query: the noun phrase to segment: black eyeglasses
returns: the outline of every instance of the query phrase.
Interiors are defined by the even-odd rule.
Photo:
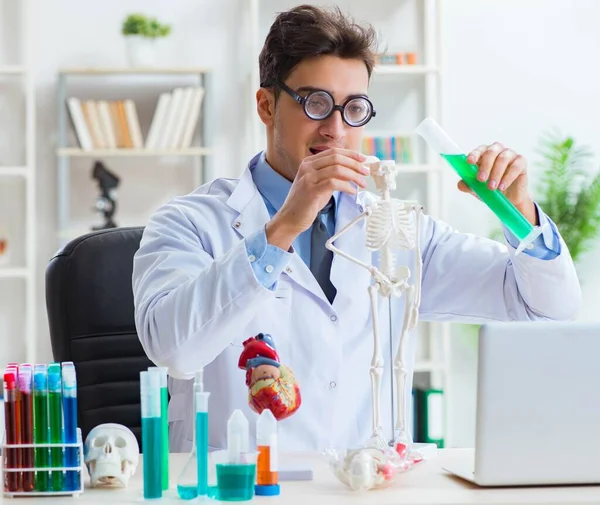
[[[331,116],[337,110],[339,110],[345,123],[352,127],[361,127],[368,123],[376,114],[371,101],[367,98],[363,96],[351,96],[345,101],[343,105],[336,105],[334,98],[330,93],[324,90],[317,90],[311,91],[304,97],[300,95],[286,85],[279,81],[277,85],[294,99],[298,104],[302,105],[305,113],[311,120],[324,120]]]

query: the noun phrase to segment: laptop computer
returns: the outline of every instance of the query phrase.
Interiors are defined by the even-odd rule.
[[[446,471],[480,486],[512,486],[590,484],[600,483],[600,324],[573,322],[512,322],[482,325],[479,333],[475,449],[464,453],[465,458],[454,460],[443,466]]]

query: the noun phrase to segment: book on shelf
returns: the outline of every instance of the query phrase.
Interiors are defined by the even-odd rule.
[[[426,389],[420,388],[414,388],[412,399],[412,418],[413,438],[414,442],[434,443],[440,448],[444,447],[446,435],[445,422],[445,403],[443,390],[430,388]]]
[[[366,134],[363,138],[362,145],[362,153],[366,155],[371,155],[383,160],[394,160],[399,163],[409,164],[414,162],[412,143],[411,137],[405,136],[375,136]]]
[[[176,150],[190,147],[198,121],[204,92],[203,87],[187,87],[160,94],[157,103],[146,139],[143,138],[141,127],[135,102],[131,99],[119,100],[84,100],[74,97],[67,98],[67,106],[77,140],[82,150],[89,151],[96,149],[169,149]]]
[[[145,145],[146,149],[184,149],[190,147],[195,129],[200,115],[201,106],[204,95],[204,87],[187,87],[185,88],[177,88],[170,92],[161,93],[158,100]]]

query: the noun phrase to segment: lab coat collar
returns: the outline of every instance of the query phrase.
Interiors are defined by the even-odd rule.
[[[246,238],[265,225],[270,219],[269,213],[262,197],[253,181],[252,172],[260,157],[260,153],[251,159],[227,201],[227,205],[237,213],[230,225],[241,237]],[[352,293],[351,286],[355,281],[352,272],[353,268],[363,269],[343,258],[334,257],[331,273],[331,281],[338,291],[332,307],[337,310],[352,302]],[[297,253],[293,253],[288,266],[283,273],[300,286],[318,296],[322,304],[329,305],[327,298],[310,270]],[[363,212],[363,193],[358,194],[358,198],[341,192],[338,201],[335,229],[336,233]],[[363,219],[335,242],[336,247],[349,252],[354,256],[365,260],[364,231],[365,223]]]

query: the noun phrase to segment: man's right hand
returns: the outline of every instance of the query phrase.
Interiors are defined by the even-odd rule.
[[[287,251],[297,236],[311,226],[317,215],[330,200],[334,191],[341,191],[352,195],[356,195],[356,188],[353,183],[363,188],[367,187],[364,177],[370,173],[361,163],[367,158],[361,154],[350,150],[338,148],[333,148],[307,157],[301,163],[289,193],[282,207],[266,226],[267,242]]]

